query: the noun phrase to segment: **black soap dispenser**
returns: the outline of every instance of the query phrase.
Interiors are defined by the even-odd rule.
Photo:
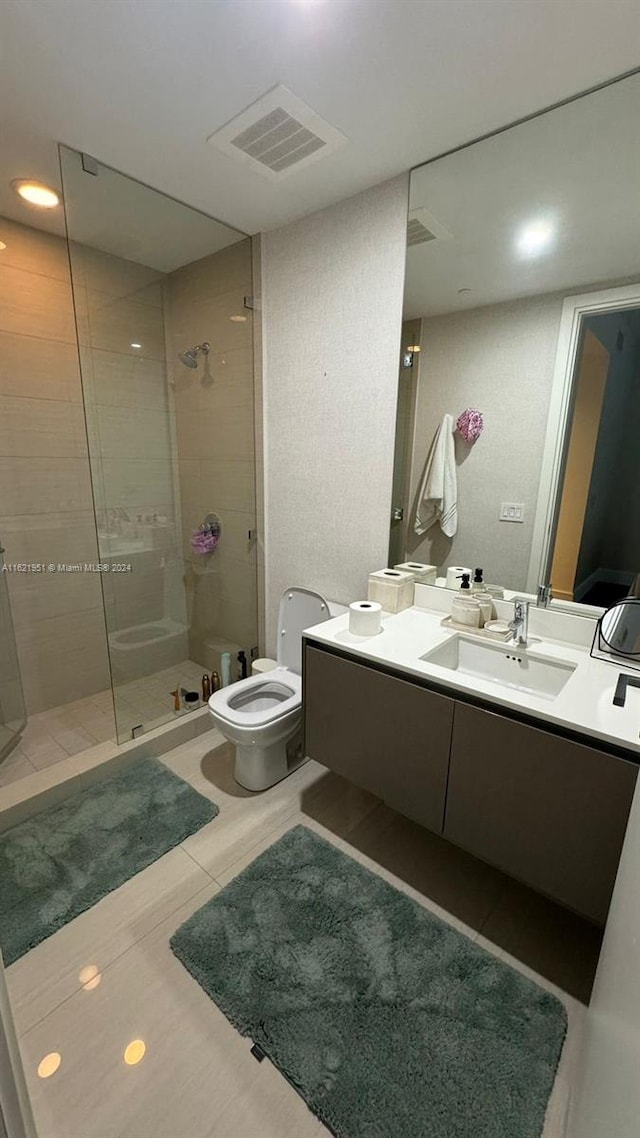
[[[474,574],[471,589],[472,592],[481,592],[485,590],[485,585],[483,579],[483,569],[479,567],[474,569]]]
[[[460,591],[465,592],[470,592],[470,574],[462,574],[461,580]]]

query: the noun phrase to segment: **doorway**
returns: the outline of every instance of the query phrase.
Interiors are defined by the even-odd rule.
[[[634,507],[635,489],[640,482],[640,453],[636,444],[640,427],[640,308],[616,310],[585,316],[575,364],[572,402],[550,577],[553,594],[559,599],[607,607],[628,593],[640,566],[639,512]],[[622,501],[627,503],[626,511],[619,508]]]

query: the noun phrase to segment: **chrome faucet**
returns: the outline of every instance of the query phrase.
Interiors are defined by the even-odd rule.
[[[521,647],[526,647],[528,639],[529,601],[521,598],[514,599],[514,618],[509,624],[509,629],[513,633],[511,643]]]
[[[547,608],[553,598],[552,590],[550,584],[539,584],[537,592],[537,598],[536,602],[537,606]]]

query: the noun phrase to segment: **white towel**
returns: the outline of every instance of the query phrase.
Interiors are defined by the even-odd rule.
[[[453,537],[457,530],[457,482],[452,415],[445,414],[434,441],[427,461],[425,473],[420,492],[414,527],[416,534],[422,534],[437,521],[446,537]]]

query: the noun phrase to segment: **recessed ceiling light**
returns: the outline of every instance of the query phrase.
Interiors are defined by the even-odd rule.
[[[247,318],[246,315],[235,314],[237,315],[231,315],[229,319],[233,322],[246,322]]]
[[[519,231],[516,241],[516,247],[521,256],[527,258],[534,258],[547,250],[552,244],[555,233],[555,226],[549,218],[538,218],[528,223]]]
[[[2,241],[0,241],[0,251],[5,250],[7,246],[5,245],[7,244]]]
[[[413,344],[415,345],[411,345],[407,346],[406,351],[413,353],[420,352],[421,349],[419,344]]]
[[[142,344],[138,342],[130,342],[130,347],[134,349],[140,349],[142,346]]]
[[[15,179],[11,184],[15,191],[25,200],[30,204],[43,208],[53,208],[59,205],[60,201],[58,193],[54,190],[40,182],[23,179]]]

